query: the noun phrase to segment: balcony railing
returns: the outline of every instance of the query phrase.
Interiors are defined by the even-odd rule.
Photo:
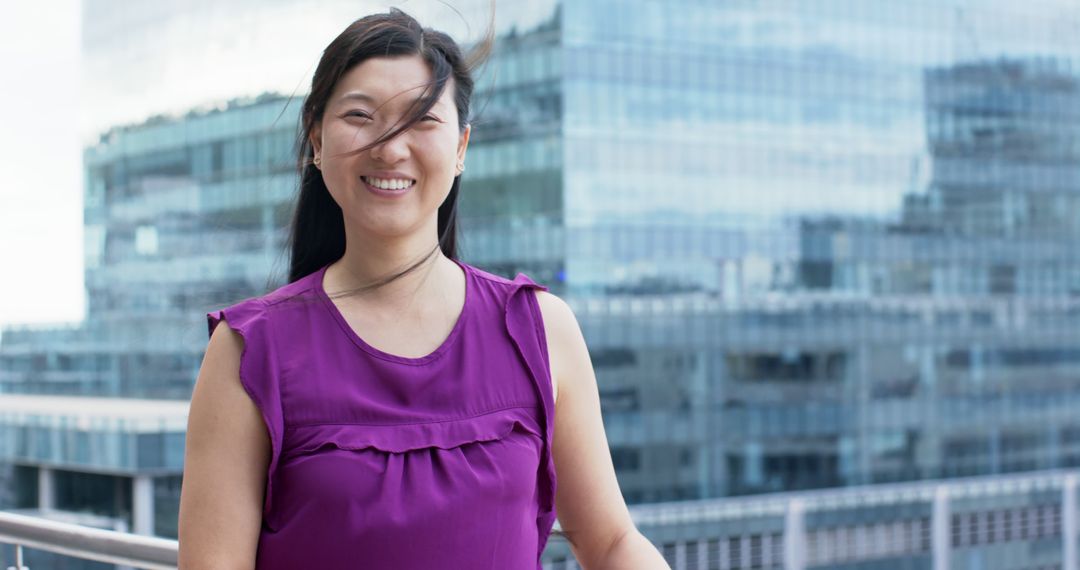
[[[178,541],[100,529],[0,511],[0,543],[15,544],[15,566],[7,566],[8,561],[0,561],[0,567],[24,570],[23,548],[32,548],[81,559],[110,563],[136,568],[154,570],[176,570],[178,562]]]
[[[673,570],[687,570],[751,568],[801,570],[859,563],[884,563],[906,560],[937,570],[949,570],[951,564],[975,550],[991,548],[995,556],[1005,551],[1040,566],[1080,570],[1080,470],[1061,470],[779,493],[743,497],[632,505],[630,516],[643,534],[656,542]],[[145,569],[176,569],[179,541],[100,529],[7,512],[0,512],[0,544],[16,544],[15,565],[0,559],[0,568],[23,569],[22,548],[31,548],[77,558]],[[578,570],[577,563],[557,523],[544,554],[544,570]]]

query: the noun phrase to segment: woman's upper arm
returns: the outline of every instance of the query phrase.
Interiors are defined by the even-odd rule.
[[[254,569],[262,515],[267,469],[271,453],[270,440],[259,411],[241,384],[239,371],[244,339],[230,327],[218,325],[211,336],[194,389],[189,410],[178,524],[180,570],[223,569]]]
[[[537,296],[545,326],[545,330],[552,361],[553,375],[557,375],[558,394],[552,443],[552,453],[556,471],[556,510],[560,525],[579,561],[586,564],[596,564],[602,560],[613,543],[634,526],[618,484],[602,420],[598,387],[586,344],[579,325],[570,307],[561,298],[546,292],[538,291]]]

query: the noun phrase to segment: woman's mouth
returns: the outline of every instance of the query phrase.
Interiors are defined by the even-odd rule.
[[[417,181],[410,179],[384,179],[366,176],[362,176],[361,179],[365,187],[373,193],[380,196],[396,198],[407,194],[415,185]]]

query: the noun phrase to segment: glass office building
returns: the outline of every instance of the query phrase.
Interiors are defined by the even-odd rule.
[[[473,103],[476,116],[460,204],[461,258],[503,276],[524,271],[570,302],[584,331],[596,371],[609,443],[624,495],[631,504],[1074,467],[1080,464],[1080,259],[1073,244],[1080,232],[1080,11],[1072,1],[1035,0],[1022,8],[997,0],[895,3],[876,0],[701,1],[591,0],[559,3],[543,23],[500,35],[494,59],[482,69]],[[71,331],[6,330],[0,348],[0,388],[6,392],[188,399],[205,343],[205,311],[281,285],[286,267],[284,233],[295,193],[292,150],[299,99],[268,95],[201,112],[111,130],[86,151],[86,266],[90,314],[83,328]]]
[[[1038,2],[1023,9],[992,1],[903,3],[816,0],[783,2],[587,2],[563,4],[563,277],[593,351],[612,449],[627,499],[646,502],[1074,466],[1078,451],[1076,411],[1080,378],[1075,291],[1080,155],[1080,7],[1068,2]]]

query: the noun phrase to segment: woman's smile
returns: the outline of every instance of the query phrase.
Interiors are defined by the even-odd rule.
[[[391,198],[397,198],[407,195],[415,186],[417,181],[410,179],[397,178],[395,179],[387,179],[364,176],[359,178],[363,186],[369,191],[377,196]]]

